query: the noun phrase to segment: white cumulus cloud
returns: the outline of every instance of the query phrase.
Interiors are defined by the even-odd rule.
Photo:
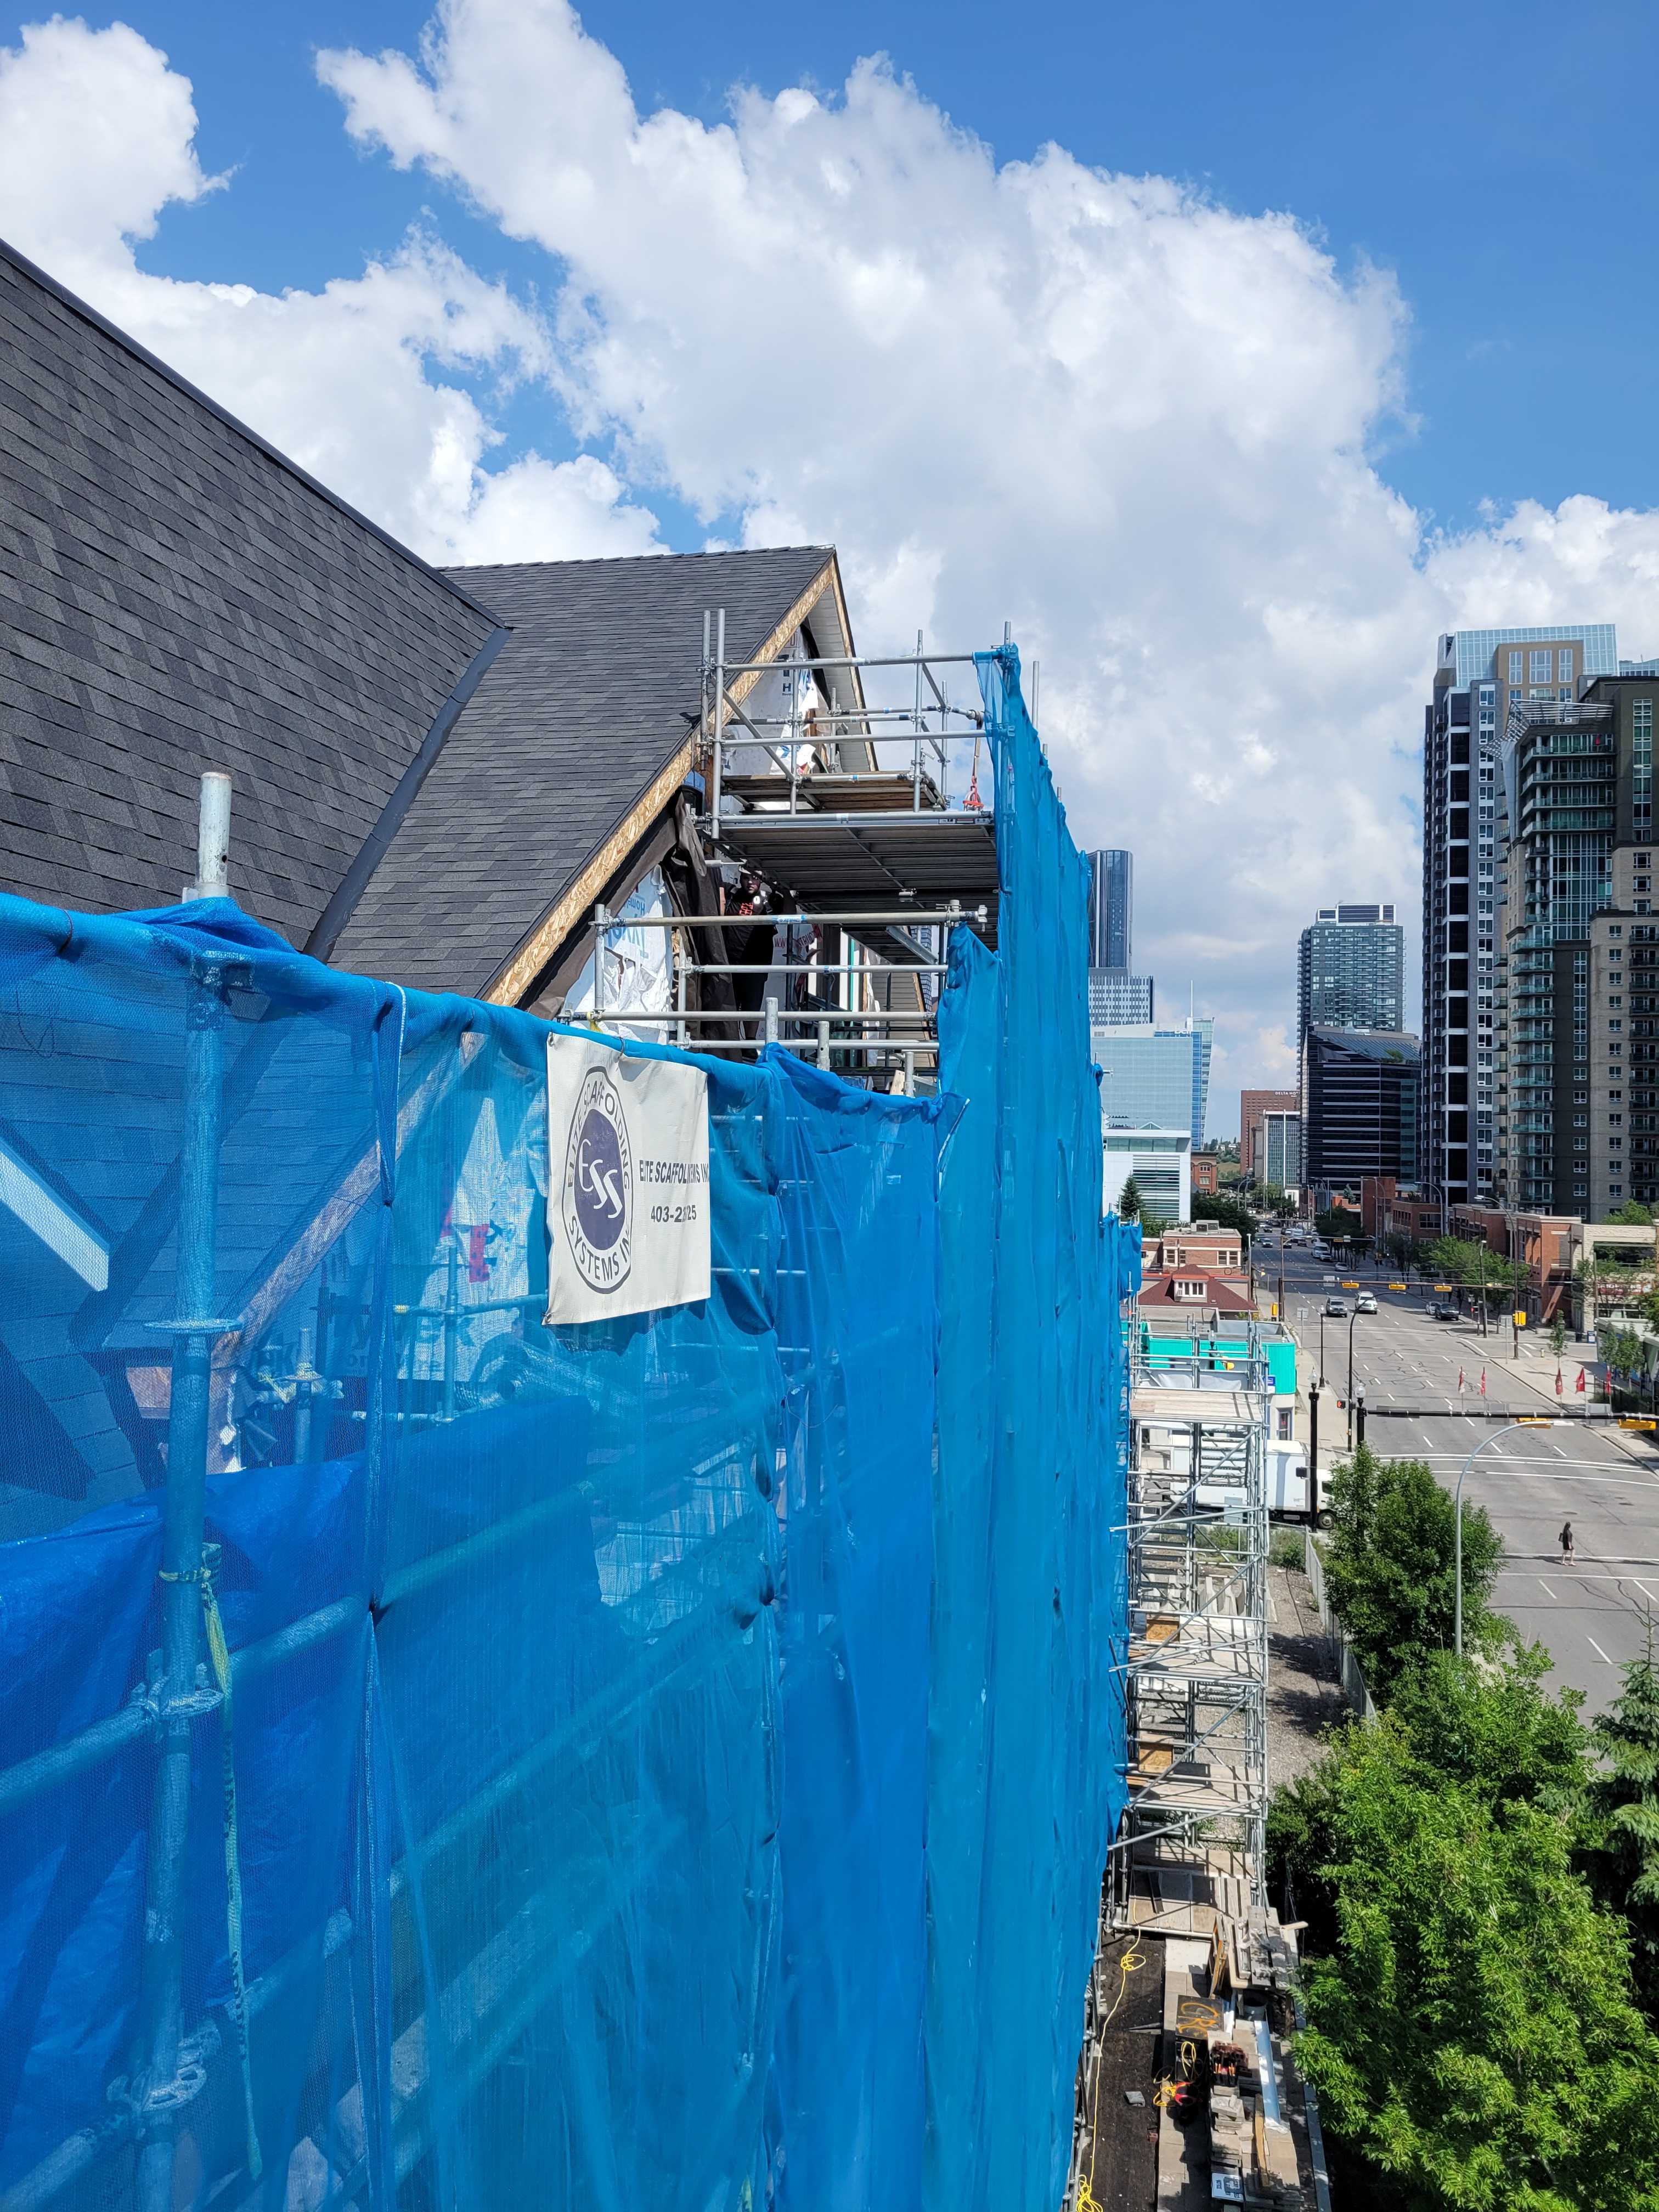
[[[264,293],[247,285],[185,282],[145,273],[134,253],[171,204],[189,204],[225,181],[204,176],[193,149],[197,118],[190,82],[135,31],[58,17],[24,30],[18,48],[0,50],[0,234],[328,483],[433,560],[458,561],[605,554],[653,550],[656,524],[605,465],[586,455],[555,463],[532,453],[492,471],[492,404],[526,380],[546,379],[554,356],[543,322],[500,284],[485,282],[429,234],[413,233],[395,253],[311,292]]]
[[[137,33],[55,19],[0,56],[0,229],[428,556],[491,559],[648,550],[661,542],[651,502],[670,496],[724,538],[838,543],[865,644],[983,645],[1011,618],[1027,655],[1042,659],[1042,720],[1079,843],[1127,843],[1137,852],[1137,964],[1158,975],[1163,1007],[1184,1011],[1189,979],[1218,1020],[1213,1127],[1225,1131],[1237,1084],[1283,1076],[1297,931],[1333,897],[1387,897],[1416,915],[1418,744],[1437,631],[1465,623],[1616,619],[1626,653],[1659,648],[1659,519],[1583,498],[1495,514],[1468,534],[1437,536],[1385,481],[1376,452],[1404,416],[1407,307],[1386,271],[1343,264],[1291,212],[1239,213],[1177,183],[1089,168],[1058,145],[1006,163],[878,59],[858,62],[839,94],[737,88],[720,122],[637,108],[620,64],[562,0],[447,0],[413,52],[321,54],[318,66],[364,155],[421,172],[545,256],[546,316],[461,262],[431,226],[309,295],[155,279],[135,253],[167,209],[215,188],[196,161],[191,87]],[[529,392],[546,413],[544,445],[587,449],[555,460],[501,439],[501,400]]]

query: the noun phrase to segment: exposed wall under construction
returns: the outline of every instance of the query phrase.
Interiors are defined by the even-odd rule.
[[[1102,1870],[1123,1802],[1127,1395],[1121,1319],[1139,1280],[1138,1236],[1102,1218],[1098,1113],[1086,1042],[1086,885],[1006,651],[981,665],[997,781],[1000,950],[954,933],[936,1099],[877,1096],[769,1049],[754,1068],[707,1060],[710,1295],[630,1317],[548,1327],[548,1025],[504,1009],[405,993],[318,967],[219,902],[100,921],[0,901],[0,2206],[468,2207],[1042,2208],[1060,2202]]]

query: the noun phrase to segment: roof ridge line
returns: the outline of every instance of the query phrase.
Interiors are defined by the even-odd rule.
[[[155,372],[356,525],[364,529],[495,626],[500,619],[441,568],[424,560],[387,530],[359,510],[152,351],[0,236],[0,256],[148,368]]]
[[[702,548],[678,551],[665,548],[654,552],[615,555],[592,555],[481,562],[453,562],[442,573],[449,576],[484,569],[521,570],[581,567],[613,568],[636,563],[641,565],[688,560],[746,559],[791,553],[828,554],[837,550],[833,539],[771,546]]]

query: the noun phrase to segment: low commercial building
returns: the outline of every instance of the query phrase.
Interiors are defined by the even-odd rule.
[[[1371,1176],[1361,1180],[1360,1217],[1363,1232],[1381,1244],[1397,1238],[1413,1245],[1442,1234],[1445,1218],[1441,1201],[1426,1198],[1415,1190],[1401,1191],[1395,1176]]]
[[[1141,1311],[1167,1311],[1174,1308],[1190,1308],[1195,1327],[1209,1315],[1231,1318],[1248,1316],[1253,1311],[1251,1300],[1237,1281],[1194,1267],[1177,1273],[1146,1278],[1136,1303]]]
[[[1146,1278],[1189,1273],[1200,1269],[1243,1284],[1246,1277],[1243,1243],[1237,1230],[1200,1219],[1165,1228],[1143,1257],[1143,1275]]]

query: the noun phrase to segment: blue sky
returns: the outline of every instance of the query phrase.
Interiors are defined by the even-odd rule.
[[[1648,425],[1659,314],[1649,275],[1659,193],[1643,101],[1659,70],[1659,9],[1473,5],[985,5],[691,8],[614,0],[572,21],[565,0],[450,0],[431,39],[425,8],[373,0],[242,7],[136,0],[119,14],[0,15],[0,232],[427,556],[460,563],[686,548],[706,542],[835,542],[866,649],[927,635],[952,648],[1014,631],[1042,666],[1043,730],[1079,842],[1137,852],[1137,965],[1217,1018],[1212,1128],[1225,1132],[1237,1085],[1288,1080],[1296,940],[1317,906],[1390,898],[1415,921],[1422,708],[1442,629],[1613,620],[1626,655],[1659,653],[1659,463]]]
[[[733,82],[839,88],[855,57],[881,52],[1002,159],[1024,158],[1052,138],[1091,165],[1189,179],[1240,211],[1287,210],[1314,227],[1344,267],[1364,257],[1396,271],[1412,317],[1404,413],[1376,448],[1384,477],[1442,526],[1467,526],[1484,502],[1590,492],[1622,506],[1659,504],[1659,443],[1650,434],[1659,306],[1651,276],[1659,179],[1638,109],[1620,120],[1617,90],[1659,76],[1659,9],[1608,5],[1243,4],[1194,0],[1090,6],[850,1],[816,11],[729,0],[713,9],[612,0],[583,10],[584,25],[623,61],[641,109],[664,103],[718,121]],[[157,273],[308,288],[349,266],[354,253],[389,250],[422,209],[482,268],[531,281],[541,259],[467,216],[459,197],[356,152],[313,66],[319,46],[413,47],[429,10],[387,0],[229,8],[173,0],[131,0],[118,10],[195,83],[204,167],[236,169],[235,187],[173,217],[140,258]]]

